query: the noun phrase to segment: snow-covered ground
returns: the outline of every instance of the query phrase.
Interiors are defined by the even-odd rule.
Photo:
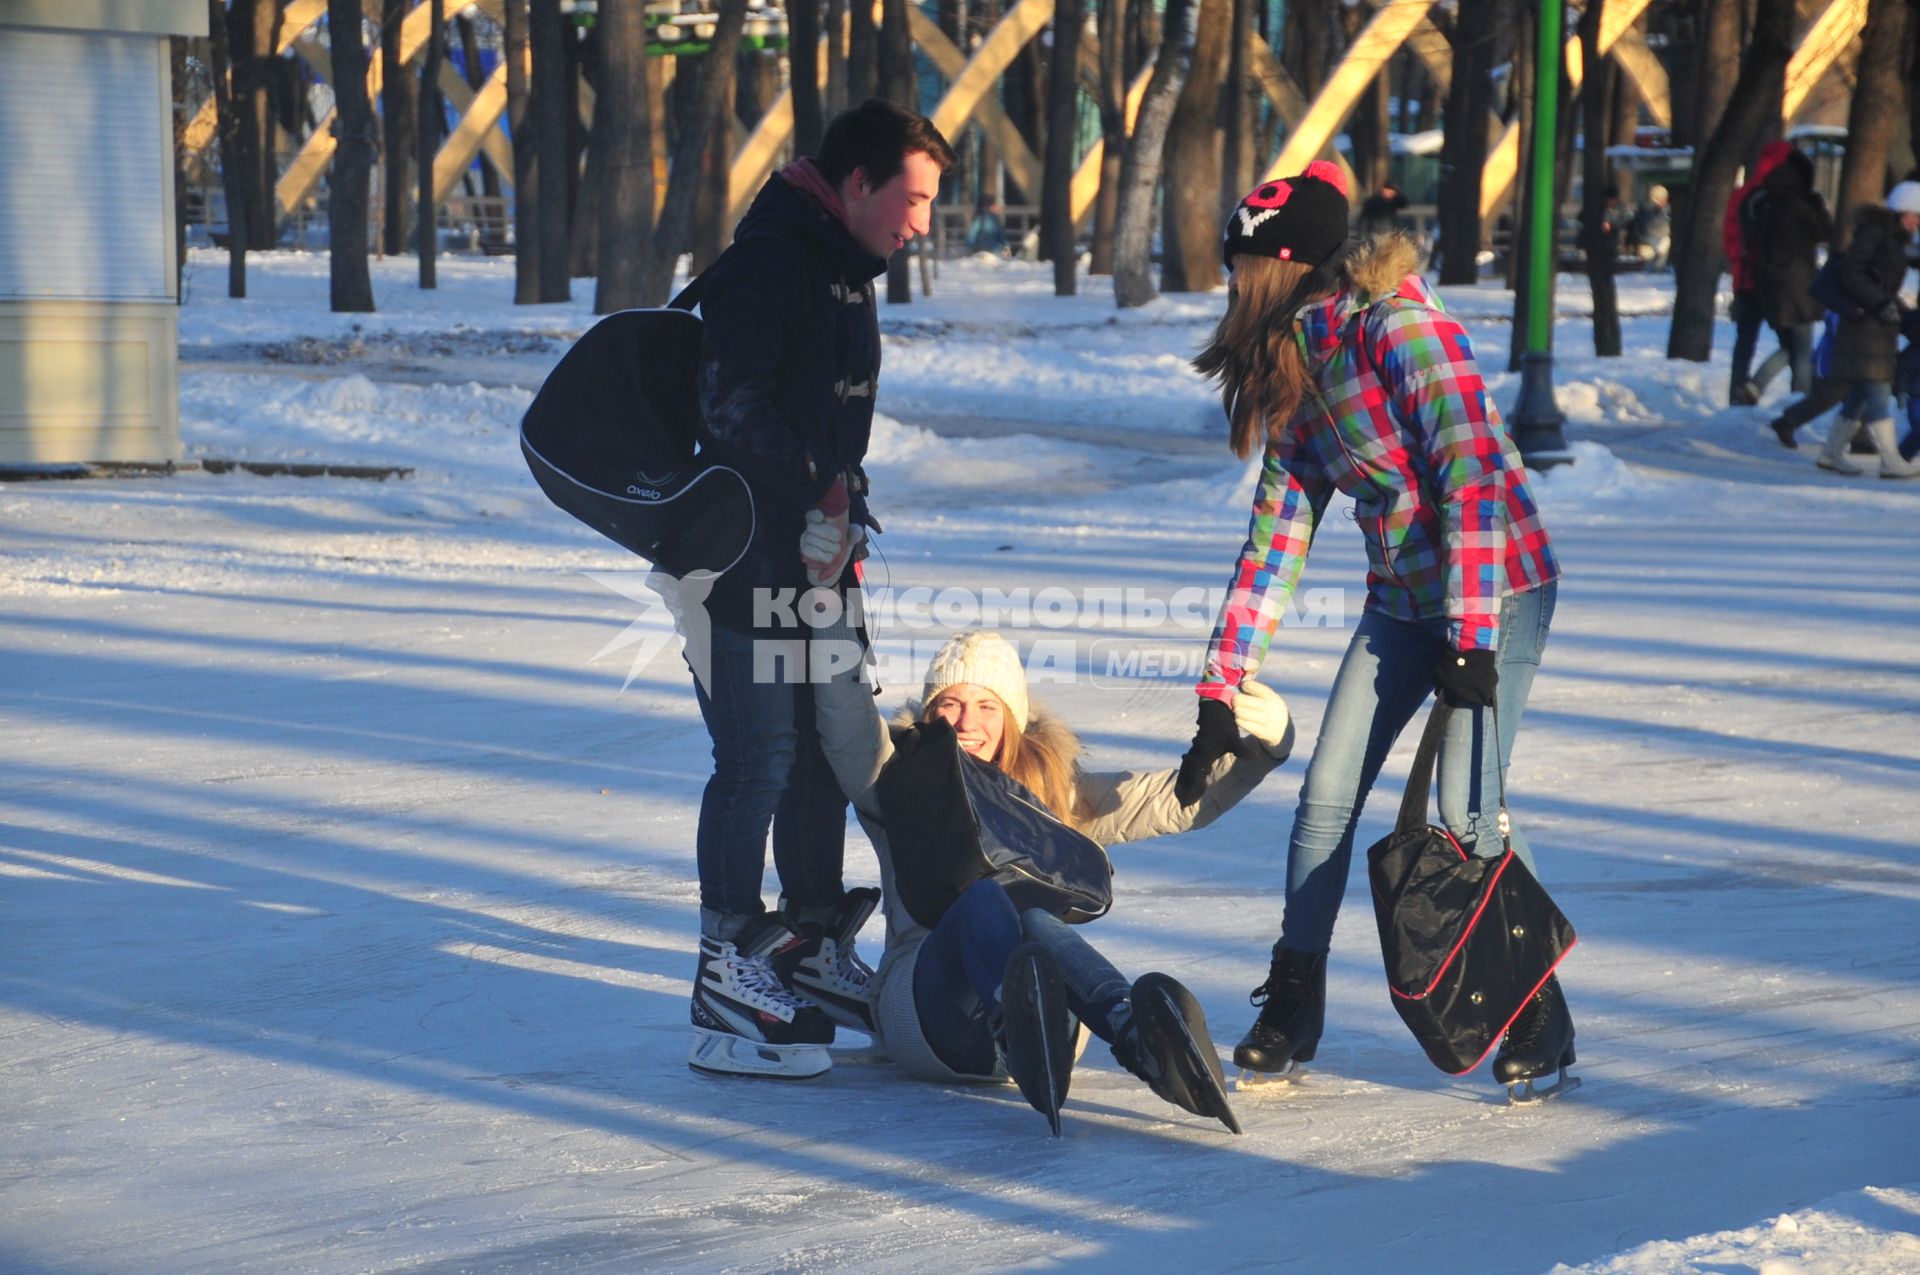
[[[1236,1098],[1246,1137],[1183,1116],[1091,1049],[1057,1142],[1015,1092],[922,1085],[850,1052],[828,1078],[801,1086],[706,1080],[684,1066],[696,898],[691,854],[706,740],[661,612],[607,584],[637,564],[548,506],[519,463],[514,428],[541,374],[591,318],[589,303],[514,309],[507,262],[443,260],[438,297],[413,289],[411,260],[381,263],[376,316],[327,315],[325,257],[253,256],[251,301],[225,299],[223,257],[196,251],[183,321],[182,431],[188,455],[414,466],[400,482],[182,475],[0,486],[0,1206],[0,1271],[59,1273],[1167,1269],[1389,1272],[1904,1272],[1920,1269],[1920,655],[1920,484],[1831,477],[1772,441],[1765,410],[1722,409],[1727,365],[1666,362],[1663,283],[1626,280],[1627,358],[1592,359],[1579,280],[1563,280],[1558,383],[1579,463],[1540,484],[1568,577],[1512,779],[1516,811],[1583,941],[1565,969],[1585,1086],[1563,1102],[1510,1110],[1485,1072],[1454,1080],[1426,1065],[1386,1003],[1363,877],[1355,879],[1334,945],[1328,1036],[1304,1086]],[[1220,585],[1244,527],[1247,472],[1226,455],[1211,394],[1186,368],[1222,298],[1173,298],[1118,316],[1102,282],[1057,301],[1043,267],[947,262],[932,299],[882,311],[887,345],[872,469],[882,536],[875,585],[966,593],[1061,590],[1084,603],[1069,624],[987,599],[1022,642],[1070,642],[1074,661],[1039,694],[1082,731],[1097,766],[1171,765],[1191,729],[1187,662],[1207,623],[1099,613],[1093,591],[1135,588],[1152,600]],[[1323,605],[1280,638],[1264,675],[1290,697],[1305,741],[1297,758],[1219,825],[1116,853],[1118,905],[1090,934],[1130,974],[1164,968],[1197,991],[1223,1045],[1244,1031],[1280,913],[1286,827],[1325,693],[1359,604],[1360,541],[1332,518],[1303,584]],[[1491,287],[1450,292],[1493,366],[1505,366],[1507,295]],[[902,608],[882,634],[896,656],[947,631]],[[1411,738],[1361,827],[1362,845],[1385,831]],[[858,829],[849,834],[850,877],[874,876]]]

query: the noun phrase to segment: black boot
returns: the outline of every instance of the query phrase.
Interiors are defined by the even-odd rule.
[[[1578,1083],[1577,1079],[1569,1083],[1564,1070],[1575,1062],[1574,1029],[1570,1013],[1556,976],[1550,976],[1509,1027],[1493,1065],[1495,1079],[1510,1087],[1511,1095],[1517,1101],[1550,1096]],[[1534,1092],[1530,1081],[1559,1073],[1561,1080],[1549,1090]]]
[[[1258,1019],[1234,1051],[1235,1064],[1250,1071],[1286,1074],[1297,1063],[1313,1060],[1324,1025],[1326,954],[1286,950],[1275,944],[1268,979],[1251,993],[1250,1002],[1261,1009]]]
[[[1221,1120],[1235,1135],[1243,1132],[1227,1100],[1224,1074],[1199,1004],[1188,989],[1168,975],[1149,972],[1133,984],[1130,996],[1131,1015],[1112,1048],[1115,1057],[1128,1071],[1145,1081],[1158,1097],[1197,1115]]]
[[[1061,1133],[1060,1110],[1067,1096],[1074,1061],[1075,1036],[1063,981],[1052,956],[1036,943],[1022,943],[1010,955],[1001,987],[1002,1047],[1008,1072],[1031,1105],[1046,1116],[1055,1137]]]

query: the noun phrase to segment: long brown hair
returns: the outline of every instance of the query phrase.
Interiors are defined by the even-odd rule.
[[[1207,346],[1192,360],[1196,371],[1220,384],[1222,401],[1230,423],[1230,441],[1235,455],[1244,459],[1283,431],[1312,385],[1312,373],[1294,336],[1295,319],[1302,306],[1330,294],[1343,277],[1354,246],[1350,243],[1320,266],[1244,254],[1235,255],[1228,307]]]
[[[1088,814],[1083,810],[1074,759],[1061,749],[1071,738],[1060,731],[1023,731],[1009,711],[1004,713],[1002,736],[996,753],[991,762],[1029,790],[1059,819],[1075,829],[1083,829],[1088,821]],[[934,721],[933,702],[922,706],[921,721]]]

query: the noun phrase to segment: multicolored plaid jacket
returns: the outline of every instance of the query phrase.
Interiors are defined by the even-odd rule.
[[[1411,622],[1446,618],[1450,643],[1458,650],[1496,649],[1501,600],[1556,579],[1560,572],[1517,451],[1486,392],[1466,333],[1412,268],[1412,245],[1389,239],[1354,267],[1355,286],[1303,310],[1297,323],[1320,393],[1306,398],[1279,441],[1268,444],[1247,540],[1240,552],[1197,692],[1227,701],[1264,655],[1306,562],[1314,534],[1335,489],[1353,497],[1369,560],[1366,609]]]

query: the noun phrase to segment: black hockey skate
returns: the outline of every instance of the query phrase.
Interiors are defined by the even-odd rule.
[[[689,1056],[689,1067],[704,1074],[810,1080],[830,1070],[831,1058],[826,1046],[834,1037],[834,1024],[816,1007],[791,995],[781,984],[768,959],[770,951],[794,938],[776,914],[767,914],[729,942],[702,937],[691,1005],[693,1040]]]
[[[790,911],[782,911],[798,940],[777,947],[769,959],[783,986],[797,996],[819,1007],[836,1024],[874,1035],[873,1011],[867,995],[873,971],[859,958],[854,940],[881,900],[878,888],[865,887],[849,891],[822,919],[812,920]]]
[[[1241,1068],[1240,1087],[1265,1081],[1298,1077],[1300,1064],[1313,1059],[1324,1027],[1326,954],[1287,950],[1274,945],[1269,976],[1249,997],[1250,1003],[1261,1008],[1258,1019],[1234,1050],[1234,1063]]]
[[[1568,1007],[1556,977],[1550,975],[1509,1027],[1492,1067],[1496,1080],[1507,1086],[1509,1104],[1522,1105],[1548,1100],[1580,1086],[1580,1078],[1568,1076],[1567,1068],[1575,1062],[1574,1029]],[[1537,1090],[1532,1081],[1557,1073],[1558,1078],[1553,1085]]]
[[[1046,1116],[1054,1136],[1061,1134],[1060,1110],[1067,1096],[1074,1060],[1076,1035],[1061,975],[1050,953],[1035,943],[1021,943],[1010,955],[1001,987],[1002,1045],[1007,1069],[1029,1104]]]
[[[1191,992],[1173,978],[1161,973],[1147,973],[1133,984],[1130,995],[1131,1019],[1112,1048],[1116,1058],[1128,1071],[1145,1081],[1157,1096],[1196,1115],[1218,1119],[1235,1135],[1243,1131],[1227,1099],[1224,1074],[1201,1008]]]

